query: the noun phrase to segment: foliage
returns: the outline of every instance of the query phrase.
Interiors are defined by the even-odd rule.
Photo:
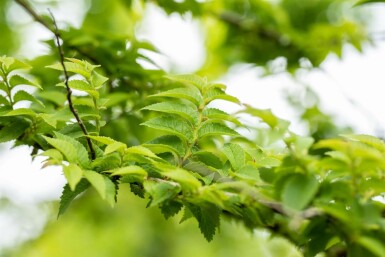
[[[299,136],[289,130],[289,122],[276,117],[270,110],[261,110],[245,104],[237,114],[229,114],[213,105],[219,101],[240,105],[239,99],[226,93],[226,86],[197,75],[167,75],[164,71],[145,69],[138,60],[153,62],[143,51],[158,52],[151,44],[137,39],[134,32],[135,21],[129,21],[125,15],[110,15],[107,23],[94,11],[86,17],[82,28],[60,31],[47,19],[36,14],[26,1],[17,0],[37,21],[53,32],[58,43],[62,39],[63,45],[48,41],[52,52],[27,63],[12,57],[0,56],[0,142],[14,141],[15,145],[27,145],[33,148],[33,154],[47,157],[43,166],[61,166],[68,183],[63,189],[59,209],[59,216],[65,212],[76,197],[92,188],[113,207],[119,193],[126,183],[135,195],[146,199],[149,207],[158,207],[166,219],[181,214],[181,222],[194,218],[205,238],[210,242],[219,230],[222,218],[239,221],[251,230],[261,228],[287,239],[307,256],[323,253],[328,256],[385,256],[385,225],[383,191],[385,142],[373,136],[348,134],[331,138],[323,138],[325,134],[313,132],[311,137]],[[248,62],[265,65],[277,57],[286,57],[288,70],[300,68],[300,60],[306,60],[317,67],[331,51],[340,55],[343,43],[349,42],[359,49],[366,38],[361,26],[354,22],[343,19],[339,11],[331,18],[325,14],[334,8],[340,7],[340,1],[318,1],[299,5],[300,1],[284,0],[274,4],[255,0],[246,8],[237,1],[157,1],[167,13],[190,13],[205,22],[208,32],[216,34],[209,41],[209,60],[200,72],[208,72],[208,65],[217,66],[210,73],[217,74],[230,64],[237,62]],[[145,3],[141,1],[116,1],[106,4],[96,0],[91,8],[109,9],[111,13],[116,13],[123,8],[134,17],[139,13],[135,6]],[[127,26],[123,36],[115,25],[126,22]],[[56,61],[57,47],[60,53],[60,62]],[[77,57],[63,59],[64,54]],[[99,23],[97,32],[91,28]],[[313,117],[313,113],[303,114]]]

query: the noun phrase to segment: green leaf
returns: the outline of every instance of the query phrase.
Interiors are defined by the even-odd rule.
[[[73,89],[85,92],[92,96],[96,98],[99,98],[99,92],[92,87],[92,85],[88,84],[86,81],[82,80],[70,80],[69,79],[68,84],[71,89]],[[57,84],[57,86],[65,87],[65,86],[64,82]]]
[[[70,186],[67,184],[64,186],[62,194],[60,200],[60,204],[59,208],[58,217],[63,214],[66,211],[70,204],[75,198],[77,196],[84,191],[89,188],[90,184],[87,180],[83,179],[77,184],[75,190],[71,190]]]
[[[200,89],[204,88],[207,84],[207,79],[193,74],[188,74],[184,75],[169,75],[165,77],[168,78],[174,81],[192,85]]]
[[[207,203],[200,207],[201,206],[188,205],[188,207],[198,222],[201,233],[203,234],[207,241],[211,241],[216,232],[216,229],[219,228],[220,222],[220,213],[221,213],[219,208],[212,204]]]
[[[231,164],[234,170],[238,170],[243,166],[245,165],[245,156],[246,158],[245,152],[241,146],[237,144],[229,143],[224,146],[223,151]]]
[[[93,136],[89,135],[86,137],[88,137],[103,144],[107,145],[112,144],[117,142],[117,141],[109,137],[101,136]]]
[[[57,138],[67,142],[71,144],[75,147],[76,151],[77,159],[78,163],[80,164],[82,168],[88,168],[90,163],[89,155],[87,150],[85,147],[85,146],[75,139],[71,137],[55,132],[55,135]]]
[[[200,139],[201,138],[208,136],[221,136],[225,135],[234,136],[239,136],[239,134],[235,131],[232,129],[231,129],[225,125],[218,123],[204,123],[198,131],[198,135]]]
[[[354,6],[358,6],[371,3],[385,3],[385,0],[361,0],[357,2]]]
[[[155,164],[155,167],[161,170],[161,175],[168,177],[177,182],[182,186],[182,190],[184,191],[191,192],[196,191],[201,185],[201,184],[194,176],[184,169],[159,163],[160,164]]]
[[[376,137],[369,135],[359,134],[357,135],[351,134],[349,135],[342,135],[342,137],[361,142],[368,145],[373,147],[378,150],[384,153],[385,153],[385,142],[382,140]]]
[[[31,67],[31,66],[24,62],[19,60],[12,57],[2,56],[0,56],[0,63],[7,73],[14,70],[21,69],[30,69]]]
[[[18,74],[13,74],[9,80],[9,83],[11,86],[13,88],[19,85],[27,85],[32,86],[37,88],[42,89],[42,87],[36,83],[30,80],[29,79]]]
[[[165,218],[165,219],[169,219],[169,218],[174,216],[180,212],[183,206],[184,205],[176,201],[171,200],[169,201],[165,201],[161,204],[160,205],[161,211]]]
[[[132,165],[130,166],[122,167],[110,170],[106,170],[102,172],[106,173],[110,173],[112,177],[113,176],[120,176],[129,175],[141,178],[141,180],[147,176],[147,172],[141,167],[136,165]]]
[[[385,249],[384,242],[375,238],[374,238],[367,236],[362,236],[358,239],[358,243],[362,246],[369,250],[370,252],[374,254],[378,257],[385,257]]]
[[[228,121],[233,123],[239,126],[243,125],[242,124],[237,118],[221,110],[214,108],[205,108],[203,111],[203,116],[210,120]]]
[[[24,132],[29,126],[30,125],[26,122],[20,121],[15,121],[8,125],[3,127],[4,128],[0,129],[0,143],[2,143],[10,141],[16,139],[21,136]]]
[[[146,122],[145,122],[140,125],[144,125],[154,129],[160,130],[177,136],[187,141],[192,141],[193,139],[193,129],[188,122],[183,119],[176,117],[164,116],[160,116],[162,117],[155,118]]]
[[[4,115],[5,116],[20,116],[24,115],[26,116],[35,117],[36,115],[36,114],[33,110],[26,108],[18,108],[20,109],[16,109],[11,111]]]
[[[41,98],[51,102],[59,106],[63,106],[67,99],[65,94],[63,92],[55,91],[49,90],[51,91],[43,91],[38,93],[39,98]]]
[[[43,103],[37,99],[32,95],[25,91],[21,90],[19,91],[17,91],[14,96],[13,99],[15,103],[21,101],[30,101],[38,104],[43,107],[45,107]]]
[[[179,99],[185,99],[191,102],[197,106],[200,106],[203,100],[201,95],[198,89],[194,88],[190,87],[192,88],[177,88],[166,91],[161,92],[157,94],[149,96],[150,97],[169,97]]]
[[[55,138],[51,138],[44,136],[43,137],[47,142],[58,150],[66,157],[67,161],[73,163],[77,163],[77,150],[75,146],[69,142],[68,142],[64,140]]]
[[[183,118],[187,119],[190,123],[195,124],[197,123],[198,119],[198,111],[196,107],[195,106],[191,106],[185,103],[178,102],[172,101],[167,101],[169,102],[164,102],[153,104],[149,106],[142,108],[142,110],[150,110],[164,113],[169,114],[174,114],[178,115]]]
[[[274,128],[278,127],[282,129],[287,129],[289,125],[289,122],[280,119],[274,115],[270,109],[257,109],[249,105],[245,104],[246,108],[247,109],[240,111],[240,112],[249,114],[256,117],[260,118],[261,120],[267,124],[272,128]]]
[[[160,204],[165,201],[173,198],[178,195],[178,194],[181,190],[180,186],[177,183],[176,185],[171,183],[163,182],[160,183],[153,181],[148,180],[143,183],[144,188],[151,197],[151,201],[149,206],[155,206]]]
[[[285,206],[298,210],[301,210],[307,206],[312,200],[318,191],[319,183],[315,177],[309,175],[299,174],[293,174],[287,178],[285,182],[284,187],[281,193],[281,198]]]
[[[0,106],[1,104],[5,105],[9,105],[9,103],[7,99],[2,95],[0,95]]]
[[[93,87],[93,88],[98,89],[102,87],[104,83],[108,81],[108,78],[103,76],[95,71],[93,71],[91,77],[91,83]]]
[[[247,179],[252,180],[256,182],[260,182],[262,181],[259,175],[259,171],[255,166],[251,165],[246,165],[241,168],[235,173],[236,176],[243,179]]]
[[[207,165],[213,167],[217,169],[221,169],[223,166],[223,164],[219,157],[213,153],[208,151],[198,151],[193,154],[193,157]]]
[[[90,79],[91,73],[92,70],[87,69],[84,65],[78,63],[68,62],[64,62],[66,69],[69,72],[71,72],[82,75],[83,76],[87,79]],[[56,70],[63,71],[63,68],[61,63],[57,63],[52,65],[47,66],[47,68],[55,69]]]
[[[78,166],[75,164],[71,163],[67,166],[63,165],[63,172],[65,176],[72,191],[75,191],[77,185],[80,181],[82,177],[83,173],[82,169]]]
[[[184,145],[182,141],[179,137],[171,135],[167,135],[156,138],[148,143],[146,143],[142,145],[148,148],[152,151],[156,153],[159,153],[170,152],[180,157],[185,155],[186,150]]]
[[[126,144],[119,142],[115,142],[111,144],[108,144],[106,148],[105,147],[104,155],[106,155],[116,151],[123,151],[127,148]]]
[[[207,104],[215,100],[223,100],[231,102],[238,104],[240,104],[240,102],[236,97],[226,94],[222,89],[218,88],[211,88],[211,89],[207,91],[204,95],[204,100],[205,104]]]
[[[154,158],[158,158],[152,151],[147,148],[143,146],[133,146],[128,148],[127,148],[125,152],[127,154],[136,154],[145,156]]]
[[[90,182],[93,187],[94,187],[101,197],[101,198],[105,200],[112,206],[115,204],[116,191],[116,187],[114,183],[107,177],[100,174],[96,172],[88,170],[85,170],[84,173],[85,178]]]

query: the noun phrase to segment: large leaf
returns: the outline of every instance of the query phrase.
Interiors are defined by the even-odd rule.
[[[144,107],[143,110],[150,110],[164,113],[169,114],[174,114],[178,115],[183,118],[187,119],[190,123],[194,124],[197,123],[198,119],[198,111],[196,107],[188,104],[174,101],[166,101],[168,102],[164,102],[153,104],[149,106]]]
[[[199,138],[200,138],[208,136],[221,136],[225,135],[234,136],[239,136],[239,134],[237,132],[230,128],[225,125],[218,123],[204,123],[199,130],[198,133]]]
[[[190,101],[196,105],[197,106],[199,106],[202,102],[202,97],[198,89],[191,87],[189,88],[177,88],[166,91],[153,95],[149,96],[152,97],[169,97],[179,99],[185,99]]]
[[[302,210],[304,208],[310,203],[317,192],[319,187],[319,182],[313,176],[301,174],[293,174],[288,178],[287,178],[285,182],[284,187],[281,193],[282,202],[283,202],[285,206],[298,210]]]
[[[96,172],[88,170],[85,170],[84,173],[85,178],[90,182],[93,187],[94,187],[101,197],[101,198],[105,200],[112,206],[115,204],[116,192],[116,187],[114,183],[107,177]]]
[[[189,123],[183,119],[175,117],[166,116],[162,116],[162,117],[155,118],[141,124],[147,126],[151,128],[160,130],[177,136],[188,141],[192,141],[193,139],[193,129]]]

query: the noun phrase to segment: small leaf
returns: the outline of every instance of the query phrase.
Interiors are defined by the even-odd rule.
[[[2,56],[0,56],[0,64],[2,64],[3,68],[8,73],[14,70],[21,69],[30,69],[31,67],[31,66],[24,62],[19,60],[12,57]]]
[[[106,155],[116,151],[123,151],[127,148],[126,144],[119,142],[115,142],[111,144],[108,144],[106,148],[105,147],[104,155]]]
[[[82,169],[78,166],[75,164],[71,163],[67,166],[63,165],[63,172],[65,176],[72,191],[75,191],[77,185],[80,181],[82,177],[83,173]]]
[[[36,114],[33,110],[26,108],[18,108],[20,109],[16,109],[11,111],[4,115],[5,116],[19,116],[23,115],[33,117],[37,116],[36,115]]]
[[[91,71],[86,69],[84,66],[78,63],[68,62],[64,62],[66,69],[69,72],[71,72],[82,75],[83,76],[87,79],[90,79],[91,73]],[[52,65],[47,66],[47,68],[55,69],[56,70],[63,71],[63,68],[61,63],[57,63]]]
[[[96,98],[99,98],[99,92],[96,90],[89,84],[85,81],[81,80],[70,80],[69,79],[68,84],[71,89],[73,89],[85,92],[92,96]],[[63,81],[61,84],[60,82],[57,86],[65,87],[65,85]]]
[[[234,136],[239,136],[239,134],[235,131],[232,129],[231,129],[225,125],[218,123],[204,123],[201,127],[198,132],[199,138],[202,138],[208,136],[221,136],[225,135]]]
[[[207,104],[215,100],[223,100],[239,104],[240,102],[236,97],[226,94],[222,89],[218,88],[212,88],[206,92],[204,96],[204,102]]]
[[[156,153],[159,153],[170,152],[180,157],[184,155],[186,151],[185,147],[182,141],[179,137],[171,135],[165,135],[167,136],[162,136],[155,139],[147,143],[146,143],[142,145],[148,148],[152,151]]]
[[[103,76],[95,71],[93,71],[91,77],[91,82],[92,86],[96,89],[98,89],[102,87],[104,83],[108,81],[108,78]]]
[[[21,90],[17,92],[16,92],[13,98],[13,99],[15,103],[21,101],[30,101],[38,104],[43,107],[45,107],[43,103],[37,99],[32,95],[25,91]]]
[[[171,201],[166,201],[164,202],[160,205],[161,211],[165,218],[165,219],[169,219],[169,218],[174,216],[179,213],[183,206],[184,205],[176,201],[170,200]]]
[[[130,166],[122,167],[110,170],[102,171],[105,173],[110,173],[112,177],[113,176],[114,176],[133,175],[143,178],[147,176],[147,172],[141,167],[136,165],[132,165]]]
[[[142,184],[147,192],[151,197],[150,207],[158,205],[163,202],[170,199],[174,198],[181,190],[180,186],[165,182],[159,183],[152,181],[146,181]]]
[[[245,152],[241,146],[237,144],[229,143],[224,146],[223,151],[231,164],[234,170],[238,170],[243,166],[245,165]]]
[[[200,89],[204,88],[205,87],[207,83],[207,79],[205,78],[203,78],[193,74],[188,74],[184,75],[169,75],[165,77],[168,78],[174,81],[175,81],[192,85]]]
[[[201,185],[201,184],[194,176],[184,169],[159,163],[155,165],[155,167],[161,170],[161,175],[168,177],[177,182],[182,186],[182,190],[185,191],[189,192],[197,190]]]
[[[101,136],[93,136],[89,135],[86,137],[88,137],[94,140],[104,144],[107,145],[112,144],[117,142],[117,141],[109,137]]]
[[[96,190],[98,192],[102,199],[107,200],[108,203],[112,206],[113,206],[115,202],[116,190],[115,184],[107,177],[100,174],[96,172],[88,170],[85,170],[84,173],[85,178],[87,179]]]
[[[205,108],[203,111],[203,116],[210,120],[214,120],[227,121],[231,122],[239,126],[243,125],[242,124],[237,118],[221,110],[214,108]]]
[[[341,135],[345,138],[347,138],[351,140],[356,140],[371,146],[380,151],[384,153],[385,153],[385,142],[382,140],[376,137],[369,135],[360,134],[358,135],[351,134],[349,135]]]
[[[188,141],[192,141],[193,139],[193,130],[192,128],[188,122],[180,118],[176,117],[164,116],[160,116],[162,117],[155,118],[141,124],[147,126],[151,128],[160,130],[177,136]]]
[[[13,74],[9,80],[9,83],[11,86],[13,88],[19,85],[27,85],[32,86],[37,88],[42,89],[42,87],[36,83],[18,74]]]
[[[184,103],[177,102],[173,101],[167,101],[169,102],[164,102],[153,104],[149,106],[144,107],[142,110],[149,110],[166,113],[167,114],[175,114],[181,117],[186,119],[193,124],[197,123],[198,117],[198,112],[197,108]]]
[[[282,191],[281,196],[283,202],[286,206],[297,210],[301,210],[307,206],[312,200],[318,191],[319,185],[318,181],[312,176],[301,174],[293,174],[288,178],[286,180]]]
[[[154,95],[149,96],[152,97],[169,97],[179,99],[185,99],[191,102],[197,106],[198,106],[203,102],[202,97],[198,89],[194,88],[190,87],[192,88],[177,88],[166,91],[164,91]]]
[[[67,184],[64,186],[62,194],[60,198],[60,205],[58,215],[58,217],[63,214],[66,211],[70,204],[75,198],[77,196],[84,191],[89,188],[90,184],[87,180],[83,179],[77,184],[75,190],[71,190],[69,185]]]

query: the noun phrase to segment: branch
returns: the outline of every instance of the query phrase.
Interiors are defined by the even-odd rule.
[[[95,151],[93,148],[91,140],[89,137],[87,137],[89,133],[88,133],[87,129],[84,124],[79,115],[73,104],[71,97],[72,95],[72,91],[68,83],[69,80],[69,76],[67,70],[65,66],[64,53],[62,46],[60,42],[60,34],[54,16],[50,10],[49,11],[49,12],[52,18],[54,30],[53,32],[55,36],[56,41],[59,54],[60,58],[60,62],[63,68],[63,70],[65,78],[64,83],[66,87],[67,93],[67,99],[69,107],[81,129],[86,137],[87,144],[89,148],[92,160],[93,159],[95,159]],[[20,0],[16,1],[20,2]]]

